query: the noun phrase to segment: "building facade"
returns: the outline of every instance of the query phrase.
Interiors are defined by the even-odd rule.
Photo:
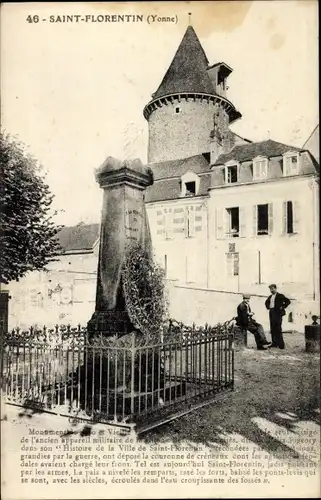
[[[154,174],[154,184],[147,189],[145,198],[155,257],[164,268],[168,282],[172,317],[185,322],[212,323],[225,320],[235,315],[236,306],[244,292],[253,294],[252,300],[262,323],[268,324],[264,303],[270,282],[275,282],[292,300],[289,319],[297,328],[319,311],[319,196],[318,133],[314,132],[302,149],[269,140],[255,143],[232,132],[229,126],[242,117],[227,97],[227,79],[233,70],[225,63],[210,64],[193,28],[189,26],[162,81],[143,111],[148,124],[148,162]],[[60,235],[63,254],[50,267],[49,273],[31,273],[19,283],[10,286],[9,325],[40,323],[86,323],[94,309],[98,252],[99,225],[64,228]]]
[[[9,288],[10,297],[9,304],[9,328],[17,327],[24,328],[32,326],[45,326],[52,327],[57,324],[86,325],[94,310],[95,306],[96,282],[99,244],[99,224],[80,224],[74,227],[65,227],[59,234],[59,240],[62,252],[56,259],[47,266],[47,271],[36,271],[29,273],[18,282],[11,282]]]
[[[227,319],[245,290],[256,297],[261,313],[266,315],[262,305],[270,283],[275,282],[292,300],[291,318],[296,315],[305,318],[319,310],[319,166],[317,160],[316,132],[310,139],[314,155],[306,147],[298,148],[271,140],[254,143],[232,132],[229,126],[242,116],[227,98],[227,79],[232,70],[227,64],[221,62],[210,66],[194,30],[190,25],[159,87],[143,111],[149,127],[148,159],[155,176],[154,185],[148,189],[146,196],[147,211],[149,215],[155,253],[159,262],[165,267],[167,278],[171,281],[173,302],[177,303],[174,313],[182,319],[189,315],[188,309],[181,313],[184,303],[194,303],[193,311],[200,309],[204,311],[204,320],[210,317],[213,321]],[[216,302],[226,316],[213,315],[210,309]],[[233,302],[233,309],[225,305],[227,301]]]

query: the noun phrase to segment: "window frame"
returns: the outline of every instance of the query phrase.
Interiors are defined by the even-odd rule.
[[[239,252],[227,252],[226,255],[226,275],[228,279],[232,279],[237,278],[240,276],[240,256]]]
[[[189,171],[182,175],[180,180],[181,184],[181,190],[180,197],[183,198],[191,198],[197,196],[200,188],[200,177],[192,171]],[[194,182],[195,184],[195,194],[193,194],[187,195],[186,184],[191,183],[189,182]]]
[[[283,214],[283,227],[282,234],[290,237],[296,235],[300,232],[300,212],[299,208],[300,206],[298,200],[286,200],[282,202],[283,208],[282,210]],[[289,217],[288,207],[290,202],[292,205],[292,232],[288,232]]]
[[[289,176],[297,175],[299,171],[300,154],[301,153],[297,152],[290,151],[285,153],[282,156],[282,169],[283,177],[291,177]],[[293,162],[291,161],[291,166],[290,171],[291,172],[287,171],[287,161],[291,160],[295,159],[294,158],[296,159],[296,167],[294,172],[293,169]]]
[[[268,158],[263,156],[259,156],[253,159],[253,180],[266,180],[268,176]],[[263,163],[264,165],[265,175],[257,175],[258,173],[258,167]]]
[[[196,194],[196,182],[195,180],[193,181],[185,181],[185,188],[184,186],[185,191],[185,195],[186,197],[189,196],[195,196]],[[194,192],[192,193],[187,187],[188,184],[194,184]],[[187,194],[188,193],[190,194]]]
[[[254,233],[255,237],[270,236],[272,235],[273,231],[273,203],[259,203],[253,206],[254,212]],[[259,232],[259,206],[267,206],[267,232]],[[260,231],[264,231],[266,230],[262,230]]]
[[[225,185],[234,185],[238,183],[239,181],[239,169],[240,165],[239,162],[233,161],[229,161],[231,162],[226,163],[224,167],[224,175]],[[228,169],[233,167],[235,168],[236,166],[237,178],[236,182],[228,182]]]
[[[229,208],[225,208],[226,216],[227,221],[225,229],[225,237],[230,238],[236,237],[240,237],[240,207],[227,207]],[[237,208],[238,212],[238,228],[237,232],[233,233],[232,230],[232,210]]]

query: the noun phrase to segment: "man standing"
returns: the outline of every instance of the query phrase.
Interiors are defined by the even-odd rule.
[[[268,298],[265,303],[266,308],[269,310],[270,328],[272,340],[272,344],[271,347],[278,347],[283,350],[285,346],[282,331],[282,319],[285,314],[285,310],[291,302],[289,299],[282,294],[277,292],[277,287],[275,284],[271,284],[269,287],[271,294]]]
[[[253,318],[254,313],[252,313],[249,302],[250,302],[250,295],[244,293],[243,300],[237,308],[237,313],[236,324],[242,328],[254,334],[255,339],[258,350],[265,350],[272,345],[268,342],[265,336],[264,329],[262,325],[256,322]]]

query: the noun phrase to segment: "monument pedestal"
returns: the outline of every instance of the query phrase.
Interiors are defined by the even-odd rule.
[[[138,159],[130,162],[122,162],[109,157],[96,172],[96,179],[103,191],[103,203],[101,224],[95,312],[88,323],[88,331],[90,339],[96,336],[120,336],[133,332],[135,328],[130,319],[127,310],[122,283],[122,269],[126,251],[133,245],[139,245],[151,256],[151,240],[146,210],[144,200],[144,192],[147,186],[151,185],[153,181],[151,170],[143,165]]]
[[[92,317],[87,324],[87,328],[89,339],[100,335],[107,336],[120,336],[125,335],[131,333],[135,329],[130,320],[126,311],[95,311]]]

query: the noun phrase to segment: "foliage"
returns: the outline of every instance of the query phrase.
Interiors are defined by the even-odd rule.
[[[50,210],[53,198],[48,186],[40,172],[41,168],[38,163],[30,154],[26,153],[24,145],[13,139],[8,135],[0,132],[0,167],[1,205],[0,209],[1,217],[1,246],[0,267],[1,271],[0,282],[7,283],[12,280],[17,281],[29,271],[44,269],[58,251],[59,246],[56,235],[60,228],[55,225]]]
[[[134,245],[127,251],[124,262],[122,274],[122,280],[125,299],[128,312],[130,318],[135,327],[144,334],[145,338],[158,340],[163,330],[163,326],[168,314],[168,303],[164,280],[164,271],[149,255],[140,245]]]

